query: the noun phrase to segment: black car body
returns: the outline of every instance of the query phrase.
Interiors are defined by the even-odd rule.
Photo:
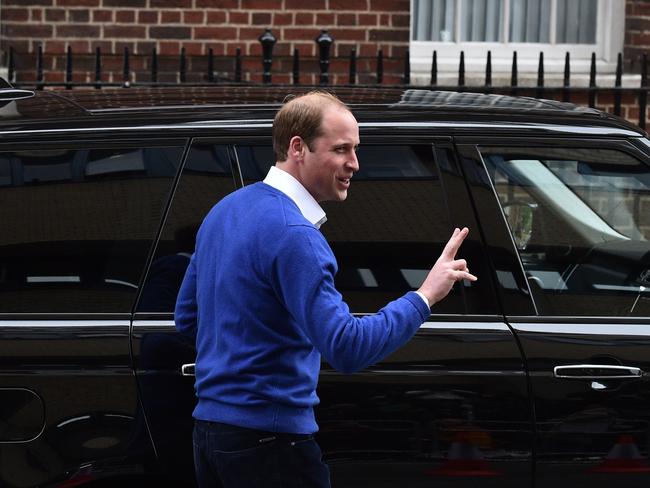
[[[596,111],[556,102],[499,96],[421,90],[341,88],[334,91],[351,106],[361,126],[360,169],[344,203],[327,204],[328,222],[322,229],[338,259],[337,286],[355,314],[370,313],[419,284],[456,225],[472,229],[460,252],[479,281],[459,285],[433,312],[412,341],[385,360],[355,375],[342,375],[323,363],[319,385],[318,438],[336,487],[450,486],[475,487],[649,486],[650,475],[650,143],[645,134],[624,121]],[[69,486],[126,483],[192,486],[193,345],[175,332],[172,309],[199,223],[210,207],[236,188],[263,179],[273,160],[270,134],[272,118],[285,95],[296,88],[231,86],[41,92],[32,97],[1,102],[0,120],[0,487]]]

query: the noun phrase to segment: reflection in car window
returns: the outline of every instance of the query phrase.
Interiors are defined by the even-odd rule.
[[[235,189],[235,185],[231,169],[231,150],[226,146],[209,143],[197,142],[191,148],[184,166],[162,234],[152,263],[148,271],[143,291],[138,303],[137,312],[173,312],[178,292],[191,256],[194,251],[196,234],[200,225],[208,211],[220,200]]]
[[[160,222],[163,208],[182,156],[182,147],[162,147],[29,150],[0,153],[0,192],[2,204],[0,208],[0,312],[131,312],[146,258]]]
[[[337,258],[339,269],[335,278],[337,288],[343,295],[352,312],[361,313],[375,312],[389,301],[418,288],[448,239],[453,228],[445,207],[442,187],[430,145],[361,145],[358,151],[360,170],[354,177],[345,202],[326,202],[322,205],[327,214],[327,221],[321,228]],[[272,147],[239,147],[237,152],[244,179],[250,182],[262,180],[273,163]],[[478,313],[456,287],[447,299],[434,307],[433,313]],[[467,283],[465,292],[472,292],[476,285]]]
[[[650,215],[647,210],[650,205],[650,167],[623,152],[607,149],[530,148],[526,149],[495,147],[480,149],[519,251],[539,313],[545,315],[610,316],[650,316]]]

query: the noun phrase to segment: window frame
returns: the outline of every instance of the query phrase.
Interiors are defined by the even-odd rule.
[[[622,0],[598,0],[598,7],[596,33],[596,44],[555,44],[555,22],[550,22],[550,43],[512,43],[507,40],[509,28],[509,0],[505,0],[505,4],[502,30],[499,34],[500,42],[460,42],[460,0],[456,0],[454,13],[455,21],[454,42],[418,41],[413,39],[416,21],[415,0],[411,0],[410,51],[410,64],[414,75],[419,75],[427,83],[430,75],[432,54],[434,50],[438,52],[437,61],[439,75],[452,74],[457,76],[461,51],[465,53],[465,64],[467,75],[471,77],[473,73],[483,82],[488,50],[492,57],[492,68],[494,73],[511,73],[513,52],[517,52],[518,71],[522,74],[537,72],[540,52],[544,52],[544,71],[549,74],[563,75],[566,51],[571,55],[571,74],[588,74],[592,52],[596,54],[599,73],[615,73],[617,56],[623,48],[625,21],[625,6]],[[553,0],[551,10],[551,19],[555,18],[557,0]]]

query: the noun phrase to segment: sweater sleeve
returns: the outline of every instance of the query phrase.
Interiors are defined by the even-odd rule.
[[[400,298],[389,303],[375,314],[362,317],[353,316],[334,285],[334,276],[337,270],[335,258],[328,244],[320,232],[313,228],[303,227],[297,232],[290,231],[276,262],[276,286],[289,312],[313,344],[334,368],[345,373],[355,372],[379,361],[410,340],[423,322],[429,317],[430,309],[416,293],[410,292]]]
[[[196,281],[197,277],[196,272],[195,255],[193,254],[184,276],[178,295],[175,308],[174,317],[176,328],[179,332],[194,338],[196,337],[197,329],[198,308],[196,295],[197,287]]]

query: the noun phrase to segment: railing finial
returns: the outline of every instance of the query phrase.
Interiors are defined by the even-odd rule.
[[[263,55],[263,83],[270,84],[272,79],[271,70],[273,59],[273,48],[277,41],[270,28],[266,28],[264,33],[259,37],[259,41],[262,45]]]
[[[319,48],[320,81],[320,84],[327,85],[329,80],[330,50],[334,40],[327,30],[323,29],[315,41]]]

